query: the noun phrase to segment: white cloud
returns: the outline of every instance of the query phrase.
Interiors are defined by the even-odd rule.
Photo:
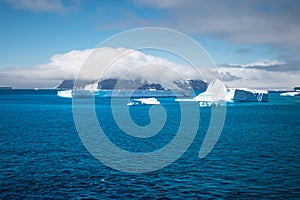
[[[141,4],[149,7],[158,8],[162,9],[175,7],[180,6],[181,6],[185,3],[186,3],[185,1],[181,0],[164,1],[158,0],[134,0],[132,1],[136,3],[137,4]]]
[[[83,62],[88,56],[92,52],[91,48],[86,50],[80,51],[75,50],[64,54],[57,54],[51,57],[51,61],[49,63],[41,65],[28,68],[18,68],[3,70],[0,71],[0,76],[3,76],[0,80],[0,85],[9,85],[14,86],[18,88],[24,88],[47,87],[55,87],[61,80],[66,79],[71,79],[75,78],[78,71]]]
[[[300,1],[286,0],[255,0],[247,1],[225,0],[215,0],[211,1],[201,0],[191,0],[189,1],[179,0],[163,2],[160,0],[131,0],[141,7],[146,7],[158,10],[164,13],[162,20],[158,20],[150,25],[155,26],[162,26],[171,28],[191,34],[198,35],[206,35],[218,38],[236,44],[268,45],[284,55],[286,62],[300,62]],[[300,68],[294,65],[289,66],[289,70],[292,67]]]
[[[224,74],[228,76],[234,78],[223,79],[226,85],[230,87],[242,87],[256,89],[291,89],[296,86],[300,85],[300,71],[271,71],[260,69],[255,68],[235,67],[225,66],[227,67],[219,67],[218,69],[219,73]]]
[[[261,66],[262,67],[268,67],[274,65],[283,65],[287,63],[276,60],[262,59],[261,59],[259,60],[257,60],[257,61],[245,64],[229,64],[230,66],[234,66],[249,67]]]
[[[278,44],[299,45],[300,25],[299,19],[300,15],[300,1],[275,0],[269,1],[254,0],[250,1],[220,0],[207,1],[203,0],[191,0],[187,2],[182,0],[170,1],[163,3],[159,0],[140,0],[134,2],[141,6],[154,8],[163,10],[169,20],[169,24],[166,25],[186,32],[208,34],[213,35],[236,42],[242,43],[261,44]]]
[[[79,7],[80,1],[78,0],[69,0],[65,2],[61,0],[3,0],[1,1],[5,2],[15,9],[26,10],[44,12],[53,12],[64,13],[70,10],[76,9]]]
[[[81,78],[83,79],[96,80],[100,78],[98,75],[100,71],[105,70],[105,73],[100,77],[105,78],[140,79],[168,84],[174,80],[185,79],[205,79],[198,74],[197,74],[194,68],[174,63],[169,60],[135,51],[122,48],[115,49],[106,47],[101,47],[103,48],[70,51],[64,54],[57,54],[52,57],[50,63],[29,68],[23,68],[9,69],[0,71],[0,85],[10,85],[18,88],[39,87],[54,87],[61,81],[65,79],[75,79],[83,65],[88,66],[86,69],[92,69],[88,71],[86,70],[81,71]],[[123,56],[119,57],[109,66],[105,66],[106,60],[121,55],[119,54],[124,54]]]
[[[57,54],[52,57],[49,63],[29,68],[9,69],[0,71],[0,85],[10,85],[19,88],[52,87],[56,87],[63,79],[75,79],[83,64],[92,70],[81,72],[83,79],[95,80],[100,78],[97,74],[103,70],[106,72],[100,76],[104,78],[141,79],[153,82],[158,82],[170,87],[173,80],[192,79],[200,79],[209,81],[212,77],[216,77],[215,72],[217,71],[225,83],[231,87],[265,88],[278,89],[289,89],[300,84],[299,79],[300,75],[300,71],[279,71],[265,70],[266,68],[274,66],[280,66],[281,62],[269,60],[261,60],[241,66],[232,66],[228,65],[220,66],[214,71],[202,71],[202,76],[197,73],[194,68],[185,65],[177,64],[166,59],[142,53],[142,52],[120,48],[115,49],[106,47],[101,48],[71,51],[63,54]],[[106,59],[116,58],[109,67],[104,64]],[[263,69],[259,68],[251,68],[252,65],[263,65]]]

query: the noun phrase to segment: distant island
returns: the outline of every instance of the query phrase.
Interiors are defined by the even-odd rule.
[[[300,91],[300,87],[294,87],[294,91],[298,91],[296,92]]]
[[[95,85],[95,89],[106,90],[170,90],[170,89],[174,90],[174,88],[167,88],[163,86],[159,83],[155,83],[147,81],[141,80],[121,80],[110,78],[109,79],[105,79],[98,82],[92,81],[77,81],[76,83],[76,87],[84,88],[89,85]],[[206,90],[208,85],[205,81],[201,80],[183,80],[179,81],[173,81],[173,84],[175,88],[176,86],[175,90],[188,92],[191,90],[198,91],[202,92]],[[75,82],[75,80],[63,80],[56,88],[56,89],[61,90],[73,89]]]
[[[245,88],[227,88],[222,81],[217,79],[213,81],[208,85],[204,80],[178,80],[168,84],[171,88],[166,87],[159,83],[155,83],[143,80],[121,80],[110,78],[99,81],[86,81],[64,80],[56,88],[58,90],[58,96],[63,97],[71,98],[75,96],[78,97],[83,97],[93,95],[104,98],[115,96],[116,97],[134,97],[132,98],[151,97],[194,97],[190,94],[194,94],[197,96],[193,100],[206,101],[214,101],[211,95],[221,96],[219,100],[231,102],[268,102],[268,91],[264,90],[253,90]],[[222,96],[224,92],[225,97]]]
[[[10,90],[14,88],[10,86],[0,86],[0,90]]]

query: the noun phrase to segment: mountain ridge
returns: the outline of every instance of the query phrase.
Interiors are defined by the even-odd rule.
[[[64,90],[73,89],[74,85],[76,88],[83,88],[87,85],[92,84],[96,84],[97,82],[97,89],[104,90],[172,90],[185,91],[187,92],[192,90],[199,91],[205,91],[207,88],[207,84],[205,81],[201,80],[181,80],[173,81],[172,84],[172,88],[164,86],[160,83],[156,83],[143,80],[128,80],[122,79],[120,80],[112,78],[107,78],[109,79],[104,79],[98,82],[96,81],[76,81],[76,86],[75,85],[75,80],[71,79],[64,80],[54,89],[60,90]]]

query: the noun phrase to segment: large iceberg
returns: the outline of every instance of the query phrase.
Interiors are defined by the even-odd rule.
[[[268,100],[268,91],[262,90],[253,90],[245,88],[227,88],[222,81],[216,79],[209,84],[206,91],[193,98],[193,101],[208,102],[222,101],[229,102],[267,102]]]
[[[226,101],[228,102],[233,101],[234,94],[234,90],[227,88],[221,80],[216,79],[209,84],[205,92],[204,92],[193,98],[194,101],[210,102],[213,101]]]
[[[268,91],[264,90],[253,90],[245,88],[238,88],[236,89],[235,89],[233,101],[236,102],[268,102]]]

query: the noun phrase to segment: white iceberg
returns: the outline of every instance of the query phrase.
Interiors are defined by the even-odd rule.
[[[208,86],[206,91],[200,94],[192,99],[177,99],[174,101],[188,101],[209,102],[260,102],[264,102],[268,101],[268,91],[262,90],[253,90],[245,88],[227,88],[223,82],[217,79],[214,79]],[[216,104],[206,103],[199,103],[200,107],[202,104],[202,107],[208,105],[214,105]]]
[[[206,91],[193,98],[194,101],[209,102],[224,101],[229,102],[233,101],[235,89],[230,89],[225,86],[223,82],[217,79],[215,80],[213,80],[208,86]]]
[[[99,90],[98,87],[98,83],[96,82],[97,83],[88,84],[83,87],[78,88],[75,90],[65,90],[59,91],[57,92],[57,96],[65,98],[71,98],[75,96],[78,97],[89,97],[93,95],[97,95]]]
[[[59,91],[57,92],[57,96],[65,98],[72,98],[73,94],[73,91],[71,90],[65,90],[63,91]]]
[[[98,82],[96,82],[94,83],[85,85],[82,89],[83,90],[91,92],[98,92],[99,91],[98,86]],[[81,89],[80,87],[79,89]]]
[[[281,93],[280,96],[300,96],[300,90],[299,92],[295,91],[297,92],[289,92]]]
[[[62,90],[64,91],[59,91],[57,92],[57,96],[65,98],[82,97],[80,98],[88,97],[92,97],[98,94],[97,92],[88,90]]]
[[[158,105],[161,103],[155,98],[137,98],[139,99],[134,99],[130,101],[127,105],[129,106],[138,105]]]

